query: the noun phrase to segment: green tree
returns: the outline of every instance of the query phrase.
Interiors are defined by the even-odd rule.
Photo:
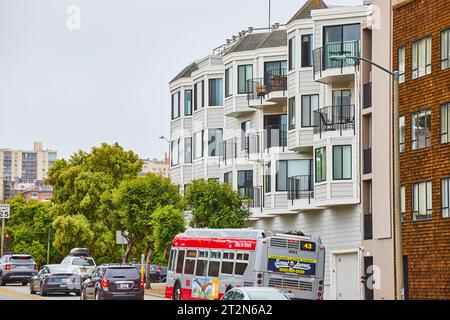
[[[74,216],[58,216],[53,223],[53,226],[55,230],[55,234],[53,244],[58,251],[63,255],[67,255],[73,247],[90,247],[93,241],[95,236],[91,228],[88,220],[82,215],[76,215]]]
[[[172,206],[166,206],[157,209],[153,214],[153,228],[154,250],[154,255],[153,262],[165,264],[167,261],[167,253],[171,246],[173,240],[176,235],[185,231],[185,223],[184,216],[181,210]]]
[[[152,215],[154,211],[160,207],[172,205],[178,209],[181,205],[181,198],[177,186],[173,185],[169,179],[154,174],[150,174],[145,177],[140,177],[130,180],[123,181],[113,195],[114,215],[115,225],[116,229],[123,231],[123,235],[128,242],[124,256],[123,261],[127,262],[132,249],[138,244],[144,246],[148,256],[153,248],[152,229]]]
[[[185,194],[185,199],[187,207],[192,210],[193,216],[190,225],[196,228],[216,228],[220,229],[227,228],[243,228],[246,219],[250,216],[250,212],[245,206],[245,202],[238,193],[233,190],[229,184],[225,183],[221,183],[215,180],[194,180],[188,187]]]

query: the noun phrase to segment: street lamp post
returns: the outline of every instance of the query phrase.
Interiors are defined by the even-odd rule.
[[[402,219],[400,197],[401,188],[400,183],[400,138],[399,115],[399,72],[390,70],[370,60],[363,57],[341,55],[329,57],[331,61],[344,61],[347,59],[352,59],[356,62],[363,61],[368,63],[378,68],[391,75],[394,81],[393,100],[393,114],[394,118],[393,135],[394,148],[393,153],[394,187],[394,207],[393,222],[395,231],[394,234],[394,258],[395,290],[395,298],[398,300],[403,299],[404,291],[403,259],[402,246]]]
[[[163,135],[162,134],[159,138],[159,139],[167,141],[167,142],[169,146],[169,178],[170,176],[170,175],[172,163],[171,146],[171,141],[168,139]]]

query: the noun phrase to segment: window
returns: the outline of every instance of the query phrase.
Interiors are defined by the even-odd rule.
[[[192,114],[192,98],[193,100],[192,94],[192,90],[185,90],[185,95],[184,99],[185,107],[185,116],[191,116]]]
[[[235,269],[234,274],[238,276],[243,276],[247,268],[249,259],[249,254],[247,253],[238,253],[236,254],[236,258]]]
[[[180,163],[180,159],[179,155],[180,139],[176,140],[171,142],[172,146],[171,145],[172,162],[171,160],[172,166],[175,166],[179,164]]]
[[[280,61],[273,61],[264,63],[264,84],[266,85],[268,93],[275,91],[283,91],[287,90],[287,79],[286,74],[287,76],[288,61],[284,60]],[[254,90],[251,87],[250,90]]]
[[[287,114],[278,114],[274,115],[264,115],[264,148],[266,149],[276,147],[286,147],[287,145],[288,118]]]
[[[223,257],[221,269],[221,274],[232,275],[234,271],[234,253],[230,252],[223,252]]]
[[[272,191],[271,184],[272,183],[271,176],[271,162],[268,162],[265,166],[264,181],[265,189],[265,193],[269,193]]]
[[[204,151],[204,145],[203,138],[204,132],[203,130],[194,134],[194,159],[199,159],[203,157]]]
[[[399,118],[399,123],[400,133],[399,131],[400,137],[400,152],[403,153],[405,149],[405,128],[406,130],[405,123],[405,117],[403,116]]]
[[[220,268],[221,252],[217,251],[211,251],[211,253],[208,270],[208,276],[211,277],[218,277],[219,275]]]
[[[174,271],[175,265],[176,250],[172,249],[170,252],[168,268],[169,271]]]
[[[297,38],[293,37],[289,39],[288,46],[288,53],[289,55],[288,60],[289,70],[294,70],[296,67],[296,39]]]
[[[352,180],[352,146],[347,145],[345,146],[333,146],[333,180]]]
[[[302,62],[302,67],[311,67],[312,65],[312,34],[308,35],[302,35]]]
[[[450,28],[441,32],[441,69],[443,70],[449,68],[450,68]]]
[[[422,110],[411,115],[411,133],[412,149],[414,150],[431,146],[431,109]]]
[[[412,207],[413,219],[414,221],[431,219],[432,215],[432,181],[427,181],[413,184],[412,193]]]
[[[197,109],[203,108],[204,104],[204,81],[203,81],[196,83],[194,86],[194,111],[199,110]]]
[[[249,148],[248,143],[248,139],[250,132],[250,121],[246,121],[242,123],[241,124],[241,149],[242,151],[250,149]]]
[[[194,273],[194,269],[197,255],[197,251],[195,250],[187,250],[186,259],[184,267],[184,274],[189,275],[193,275]]]
[[[450,111],[450,103],[448,103],[441,106],[441,142],[442,144],[450,142],[449,123],[450,117],[449,119],[450,114],[449,109]]]
[[[322,148],[316,149],[315,154],[315,169],[316,183],[318,183],[326,181],[327,177],[326,171],[327,167],[326,154],[326,148],[324,147]]]
[[[180,94],[179,92],[173,95],[172,96],[172,120],[176,119],[180,117]]]
[[[289,98],[288,114],[289,118],[289,130],[294,130],[296,127],[296,108],[295,97],[291,97],[293,98]]]
[[[187,165],[188,164],[192,163],[192,137],[188,137],[190,138],[185,138],[185,145],[184,149],[185,153],[185,157],[184,161]]]
[[[225,97],[228,97],[233,95],[233,68],[229,68],[225,70]]]
[[[311,172],[312,160],[282,160],[277,162],[276,187],[276,191],[279,192],[287,191],[288,179],[295,177],[306,176],[310,176]]]
[[[238,190],[241,196],[246,197],[250,197],[252,196],[253,188],[253,171],[251,170],[247,170],[243,171],[238,171],[237,182],[237,184]]]
[[[181,274],[183,273],[184,260],[185,256],[185,250],[179,250],[178,253],[178,255],[176,267],[176,273]]]
[[[314,122],[313,117],[314,111],[318,110],[319,102],[319,96],[317,95],[304,95],[303,97],[302,95],[301,116],[301,120],[303,129],[304,128],[312,127],[314,126]]]
[[[443,178],[441,182],[441,203],[442,217],[445,218],[450,218],[449,204],[450,202],[450,195],[449,191],[450,187],[450,178]]]
[[[195,271],[195,275],[201,277],[205,277],[207,273],[207,267],[209,255],[209,252],[200,250],[199,252],[198,250],[198,259],[196,265]]]
[[[332,68],[338,68],[338,67],[354,65],[354,61],[348,58],[345,62],[333,61],[329,59],[332,56],[341,55],[356,56],[360,56],[359,48],[359,44],[361,28],[359,24],[352,24],[350,25],[341,25],[324,27],[323,30],[324,35],[323,38],[323,44],[324,66],[325,69]]]
[[[401,186],[400,191],[400,203],[401,209],[402,223],[405,223],[406,221],[406,196],[405,187],[403,186]]]
[[[217,156],[221,155],[221,150],[223,138],[223,129],[209,129],[208,134],[208,156]]]
[[[249,79],[250,81],[253,77],[253,65],[240,65],[242,66],[238,66],[238,94],[244,94],[249,93],[251,89],[249,83]]]
[[[412,42],[412,79],[414,79],[427,75],[431,74],[432,68],[432,40],[431,36]]]
[[[398,60],[399,78],[399,83],[404,83],[405,81],[405,72],[406,68],[405,55],[405,47],[403,46],[398,48]]]
[[[224,174],[224,182],[228,184],[232,187],[233,185],[233,172],[229,172]]]
[[[209,106],[223,106],[223,80],[221,79],[210,79],[209,82]]]

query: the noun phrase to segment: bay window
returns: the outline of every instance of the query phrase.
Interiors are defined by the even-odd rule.
[[[194,133],[194,159],[199,159],[203,157],[204,153],[204,142],[203,135],[204,137],[204,132],[203,130],[196,133]]]
[[[184,95],[184,102],[185,112],[185,116],[191,116],[192,114],[192,103],[193,99],[192,94],[192,90],[185,90]]]
[[[253,77],[253,65],[241,65],[239,66],[238,67],[238,94],[245,94],[250,92],[251,88],[249,82]]]
[[[221,151],[223,139],[223,129],[209,129],[208,134],[208,156],[212,157],[221,155]]]
[[[312,171],[311,169],[312,165],[312,160],[281,160],[277,162],[276,185],[276,192],[283,192],[288,190],[288,180],[291,178],[303,176],[310,176]]]
[[[296,101],[295,97],[291,97],[293,98],[289,98],[288,103],[288,113],[289,121],[288,119],[289,125],[289,130],[294,130],[296,127]]]
[[[172,95],[172,120],[176,119],[180,117],[180,92],[177,93]]]
[[[303,97],[302,95],[301,115],[301,119],[302,127],[304,128],[313,127],[314,125],[314,111],[318,110],[319,102],[319,96],[317,95],[304,95]]]
[[[289,39],[288,44],[288,56],[289,54],[288,60],[288,64],[289,70],[294,70],[296,67],[296,39],[297,38],[293,37]]]
[[[204,107],[204,81],[200,81],[194,85],[194,111],[196,111],[199,109]]]
[[[312,40],[313,36],[314,35],[311,34],[307,35],[302,35],[302,46],[301,50],[302,50],[301,54],[302,58],[302,67],[311,67],[312,65]]]
[[[225,97],[228,97],[233,95],[233,68],[231,67],[225,70]]]
[[[179,152],[180,148],[180,139],[176,140],[171,142],[171,164],[172,166],[176,166],[180,164]]]
[[[209,82],[209,106],[223,106],[223,80],[221,79],[210,79]]]
[[[352,180],[352,145],[343,145],[341,146],[333,146],[333,180]]]

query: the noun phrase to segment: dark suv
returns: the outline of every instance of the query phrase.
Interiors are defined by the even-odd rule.
[[[22,283],[22,285],[27,285],[32,277],[36,275],[38,271],[38,267],[32,256],[28,254],[8,254],[0,258],[0,286],[4,286],[8,283]]]
[[[144,300],[144,280],[140,278],[140,275],[135,266],[126,264],[106,264],[98,267],[86,278],[81,287],[81,300]]]

